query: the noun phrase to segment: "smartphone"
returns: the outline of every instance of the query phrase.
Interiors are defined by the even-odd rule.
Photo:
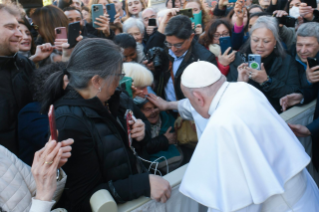
[[[308,61],[309,68],[312,68],[319,65],[317,60],[318,59],[314,58],[307,57],[307,61]]]
[[[178,12],[177,11],[177,15],[184,15],[190,17],[188,18],[193,18],[193,12],[191,8],[189,9],[183,9]]]
[[[59,28],[55,28],[56,39],[67,39],[67,32],[65,27],[57,27]]]
[[[128,109],[128,111],[127,109],[124,117],[126,121],[127,128],[128,140],[129,143],[128,144],[130,148],[132,144],[131,132],[132,128],[130,124],[129,125],[129,121],[137,122],[136,121],[136,119],[132,111]]]
[[[175,8],[175,0],[172,0],[172,8]]]
[[[59,140],[57,140],[58,138],[57,133],[55,120],[54,107],[52,104],[49,109],[49,113],[48,114],[50,129],[51,135],[51,139],[57,141]]]
[[[229,36],[225,37],[221,37],[219,38],[221,50],[221,54],[225,54],[223,53],[230,47],[232,47],[231,42],[231,40]],[[231,52],[232,51],[228,52],[231,53]]]
[[[122,80],[119,83],[120,88],[121,88],[127,92],[131,98],[133,98],[133,94],[132,87],[133,79],[130,77],[124,76]]]
[[[311,6],[313,8],[317,9],[317,4],[316,0],[301,0],[302,3],[307,3],[307,6]]]
[[[80,22],[73,22],[68,25],[68,42],[70,46],[69,48],[73,48],[77,43],[77,40],[76,39],[80,34],[81,29]]]
[[[237,0],[228,0],[229,3],[236,3]]]
[[[248,66],[253,69],[260,70],[261,66],[261,56],[257,54],[249,54],[248,57]]]
[[[148,26],[156,26],[156,19],[149,19]]]
[[[101,27],[97,25],[93,22],[97,22],[95,21],[100,22],[96,20],[96,18],[100,18],[99,17],[104,15],[103,6],[102,4],[93,4],[91,7],[92,16],[92,20],[93,26],[94,28],[98,28]]]
[[[198,12],[200,13],[194,14],[193,13],[193,18],[190,18],[192,22],[193,24],[194,22],[194,25],[195,29],[198,24],[202,24],[202,11]]]
[[[295,27],[295,24],[297,19],[291,16],[284,16],[280,17],[276,17],[278,21],[278,23],[286,26],[287,27]]]
[[[110,23],[113,23],[115,19],[116,12],[114,3],[110,3],[112,4],[107,4],[106,7],[106,9],[110,19]]]

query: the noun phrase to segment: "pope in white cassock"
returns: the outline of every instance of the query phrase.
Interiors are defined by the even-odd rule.
[[[306,153],[303,147],[288,126],[276,112],[262,93],[247,83],[228,83],[216,66],[207,62],[201,61],[192,63],[184,70],[181,80],[181,87],[184,94],[189,100],[192,106],[202,117],[197,117],[205,126],[200,127],[199,141],[188,167],[180,187],[180,192],[209,208],[208,212],[256,212],[260,211],[267,212],[319,212],[319,194],[317,186],[305,168],[310,161],[310,157]],[[197,125],[196,116],[193,116]]]

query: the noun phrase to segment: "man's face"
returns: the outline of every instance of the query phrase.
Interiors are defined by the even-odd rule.
[[[119,0],[113,0],[114,6],[115,4],[116,11],[121,11],[122,9],[123,3]]]
[[[268,8],[270,4],[270,0],[259,0],[259,4],[263,9],[267,9]]]
[[[319,44],[316,38],[317,37],[305,37],[297,36],[296,48],[297,54],[299,57],[303,62],[307,62],[307,57],[315,57],[317,54],[319,50]]]
[[[149,19],[156,19],[156,13],[155,13],[151,10],[146,10],[146,11],[142,13],[143,22],[145,27],[148,27]]]
[[[184,39],[180,39],[175,36],[166,36],[166,40],[167,44],[171,46],[170,50],[171,49],[177,58],[181,56],[190,48],[192,40],[193,40],[194,34],[192,34],[190,38],[185,40]]]
[[[79,0],[72,0],[73,3],[69,6],[72,7],[74,7],[79,10],[81,11],[81,1]]]
[[[22,38],[22,35],[19,29],[19,24],[15,16],[14,16],[10,14],[6,11],[2,10],[1,12],[0,10],[0,30],[1,34],[0,39],[0,56],[11,56],[18,52],[19,50],[20,42]]]
[[[125,48],[123,52],[124,58],[124,62],[129,62],[136,61],[137,57],[136,49],[132,48],[126,48],[126,50]]]
[[[64,12],[68,19],[69,23],[80,22],[82,28],[83,26],[83,21],[80,13],[76,10],[72,10],[70,11],[66,11]]]
[[[195,97],[192,92],[189,88],[187,88],[181,84],[181,89],[185,97],[188,98],[192,106],[201,116],[205,118],[209,118],[209,116],[207,116],[208,111],[204,111],[203,107],[200,104],[198,98]]]

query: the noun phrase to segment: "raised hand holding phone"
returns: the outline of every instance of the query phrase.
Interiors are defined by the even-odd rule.
[[[140,119],[136,119],[134,116],[132,111],[131,110],[127,110],[125,114],[126,121],[127,125],[128,136],[129,140],[129,145],[133,144],[132,143],[132,139],[134,139],[137,141],[141,141],[144,139],[145,135],[145,124]]]

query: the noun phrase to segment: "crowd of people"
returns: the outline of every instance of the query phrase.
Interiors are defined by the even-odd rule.
[[[91,211],[90,198],[98,190],[107,189],[118,205],[145,195],[164,204],[171,196],[172,188],[162,176],[189,162],[194,154],[209,149],[204,147],[205,141],[211,137],[205,130],[206,126],[217,129],[216,123],[210,120],[219,103],[230,113],[226,116],[219,116],[223,125],[239,118],[235,115],[250,107],[252,114],[264,111],[263,117],[276,116],[291,107],[306,104],[318,97],[319,67],[319,11],[299,0],[239,0],[230,4],[228,0],[167,0],[163,10],[158,11],[151,6],[151,0],[56,0],[50,5],[30,9],[14,1],[6,0],[0,4],[0,211],[20,211],[45,212],[59,207],[66,211]],[[262,211],[261,204],[269,195],[256,192],[250,196],[264,199],[253,203],[247,198],[237,199],[219,199],[221,203],[208,200],[209,195],[223,196],[223,189],[198,199],[194,190],[217,175],[203,173],[204,180],[198,184],[188,175],[182,185],[181,192],[215,211],[240,211],[249,204],[254,204],[248,211]],[[291,124],[286,128],[281,125],[260,125],[280,133],[278,129],[286,130],[286,136],[295,141],[292,146],[298,147],[295,137],[312,137],[312,162],[318,171],[319,165],[319,108],[317,104],[313,122],[306,126]],[[300,167],[293,160],[271,168],[277,171],[285,165],[291,169],[297,167],[292,176],[277,175],[284,183],[299,179],[311,181],[311,177],[304,168],[310,162],[300,149],[294,153],[299,156]],[[51,138],[49,110],[53,104],[58,137],[55,141]],[[69,45],[70,25],[79,23],[75,47]],[[208,161],[203,169],[210,169],[209,165],[215,166],[214,170],[222,176],[225,170]],[[215,96],[229,98],[228,105],[221,101],[213,106]],[[305,187],[310,202],[313,196],[319,197],[317,190],[312,196],[310,187]],[[217,150],[223,148],[216,144],[212,153],[219,159],[223,160]],[[262,123],[278,122],[278,118],[270,119],[266,118],[256,121]],[[198,174],[202,172],[196,164],[188,168]],[[97,5],[104,9],[99,16],[95,16]],[[220,135],[213,137],[220,142],[229,138]],[[259,63],[257,68],[251,65],[252,56]],[[114,6],[116,12],[108,14],[110,4]],[[290,145],[283,142],[278,148],[284,149]],[[60,33],[65,28],[66,37],[60,37]],[[263,133],[265,141],[271,141],[270,137]],[[314,212],[319,206],[314,204],[310,206]],[[248,151],[242,153],[252,157],[253,153]],[[219,94],[219,90],[225,90],[228,85],[227,92]],[[195,148],[202,139],[202,147]],[[192,162],[198,162],[198,157],[193,157]],[[291,152],[281,155],[292,157]],[[239,164],[223,163],[234,167]],[[220,180],[223,187],[228,181]],[[300,206],[302,211],[313,212]],[[187,14],[187,9],[191,9],[192,15]],[[286,190],[278,186],[281,193]],[[260,109],[260,103],[266,105]],[[259,174],[267,174],[266,170]],[[232,118],[225,118],[232,114]]]

